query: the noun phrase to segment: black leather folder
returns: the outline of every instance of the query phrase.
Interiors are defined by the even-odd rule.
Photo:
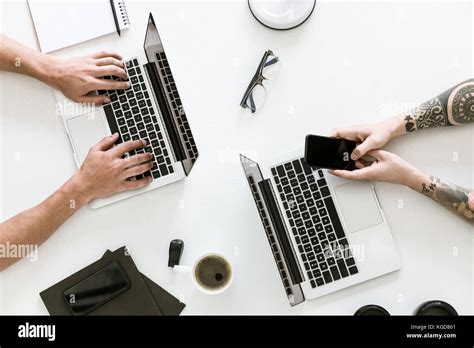
[[[52,315],[73,315],[64,298],[63,292],[67,289],[101,269],[105,266],[114,261],[120,264],[128,279],[131,286],[124,292],[87,314],[90,315],[179,315],[183,309],[185,305],[177,300],[177,299],[139,272],[131,257],[128,253],[125,246],[113,252],[107,251],[103,257],[97,261],[40,293],[40,295],[48,311]]]
[[[142,276],[150,292],[154,298],[160,310],[163,315],[170,315],[175,316],[180,314],[184,308],[185,304],[181,302],[175,297],[165,290],[160,286],[152,281],[151,279],[144,275],[145,274],[140,273]],[[104,257],[112,252],[107,250]]]

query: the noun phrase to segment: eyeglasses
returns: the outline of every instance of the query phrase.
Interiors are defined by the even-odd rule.
[[[267,97],[267,91],[263,84],[264,81],[269,80],[273,80],[278,75],[280,68],[280,60],[271,50],[267,50],[264,54],[255,74],[250,83],[243,97],[240,105],[241,107],[250,109],[253,114],[262,107]]]

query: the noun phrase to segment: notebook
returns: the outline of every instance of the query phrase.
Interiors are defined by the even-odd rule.
[[[63,296],[64,290],[68,288],[99,270],[112,261],[119,262],[131,284],[131,287],[123,293],[90,312],[88,315],[163,315],[176,316],[180,314],[186,305],[180,301],[146,276],[139,272],[128,251],[125,246],[113,252],[107,250],[105,254],[100,259],[79,271],[41,292],[40,295],[50,315],[70,315],[72,314],[66,303]]]
[[[110,0],[28,0],[29,7],[33,20],[41,51],[47,53],[105,35],[112,33],[116,33],[116,27]],[[115,11],[117,15],[117,19],[121,30],[129,28],[130,22],[124,0],[114,0]]]

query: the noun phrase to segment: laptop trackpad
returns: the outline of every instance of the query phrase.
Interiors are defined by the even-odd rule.
[[[360,182],[354,181],[335,187],[335,192],[346,223],[347,227],[351,233],[363,230],[367,228],[383,222],[377,202],[373,192],[370,186],[367,182]]]
[[[101,139],[107,135],[107,132],[102,121],[100,110],[96,110],[91,113],[83,115],[67,120],[71,140],[79,162],[81,164],[85,158],[90,148],[94,145],[98,143]]]

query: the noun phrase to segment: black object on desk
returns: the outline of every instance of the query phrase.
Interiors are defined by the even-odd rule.
[[[173,267],[177,265],[179,265],[181,256],[183,252],[184,248],[184,242],[181,240],[177,239],[170,241],[169,252],[168,267]]]
[[[101,302],[100,305],[86,313],[90,315],[179,315],[186,305],[181,302],[150,279],[139,272],[136,266],[126,248],[123,247],[113,252],[107,250],[102,258],[88,266],[40,293],[40,295],[48,311],[52,315],[68,315],[75,314],[71,309],[67,302],[70,298],[65,299],[64,296],[68,290],[85,280],[90,278],[109,265],[116,261],[120,265],[126,277],[130,283],[130,288],[113,297]]]
[[[374,304],[370,304],[362,307],[357,310],[354,314],[354,316],[390,316],[390,314],[387,310],[380,306]]]
[[[418,306],[414,313],[415,316],[458,316],[457,311],[449,304],[443,301],[437,300],[433,300],[431,301],[427,301]]]
[[[117,15],[114,4],[114,0],[110,0],[110,2],[114,19],[115,24],[118,35],[121,36],[120,28],[118,20]]]
[[[169,316],[176,316],[180,314],[185,307],[185,304],[168,292],[145,275],[140,272],[140,274],[144,280],[147,287],[150,292],[154,298],[161,312],[161,314]],[[112,253],[110,250],[107,250],[103,257]]]
[[[63,296],[65,301],[73,315],[85,315],[128,290],[131,286],[130,282],[122,268],[118,262],[113,261],[93,274],[77,283],[63,292]]]

